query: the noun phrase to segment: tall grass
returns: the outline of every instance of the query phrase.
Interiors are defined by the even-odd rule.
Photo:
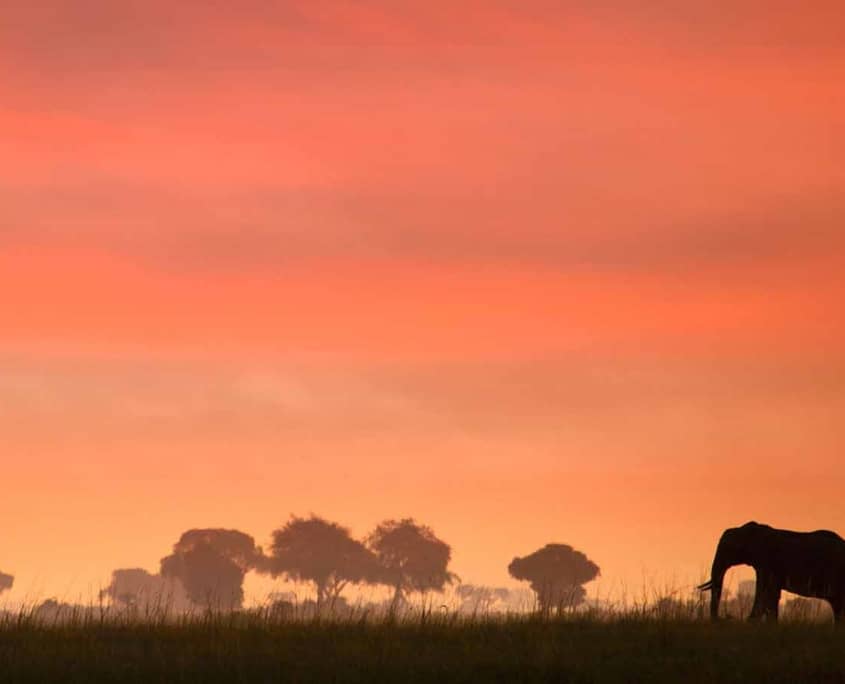
[[[789,621],[777,625],[728,620],[713,625],[703,617],[700,597],[681,600],[641,602],[622,607],[594,605],[545,617],[530,613],[488,613],[463,614],[433,602],[403,612],[375,611],[362,606],[340,613],[312,611],[305,604],[283,612],[270,605],[238,612],[202,611],[177,615],[162,605],[147,609],[115,610],[106,606],[71,607],[51,613],[30,608],[0,615],[0,682],[364,682],[381,681],[414,682],[558,681],[567,682],[845,682],[845,631],[824,623]]]

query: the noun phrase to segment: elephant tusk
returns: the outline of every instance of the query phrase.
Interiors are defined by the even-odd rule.
[[[702,591],[706,591],[712,589],[713,582],[714,581],[710,580],[698,586],[697,588]]]

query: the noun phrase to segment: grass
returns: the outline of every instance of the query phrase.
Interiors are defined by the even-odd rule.
[[[735,620],[714,624],[702,620],[660,617],[644,612],[574,615],[548,619],[531,616],[466,616],[433,612],[399,620],[363,615],[350,619],[280,619],[264,611],[198,615],[176,619],[147,619],[90,611],[48,623],[25,613],[0,619],[0,682],[320,682],[638,682],[845,682],[845,629],[812,623],[749,624]]]

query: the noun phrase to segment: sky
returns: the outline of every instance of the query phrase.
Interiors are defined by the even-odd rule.
[[[236,3],[82,0],[7,0],[0,29],[0,535],[0,570],[17,575],[13,598],[94,596],[115,567],[156,568],[184,530],[194,527],[238,527],[264,544],[291,513],[324,515],[363,535],[385,518],[414,516],[453,546],[453,569],[466,581],[508,586],[509,561],[549,542],[570,543],[601,565],[601,587],[686,586],[706,573],[720,530],[752,519],[787,528],[845,530],[845,314],[845,164],[845,8],[840,1],[680,2],[497,0],[434,3],[417,0],[246,0]]]

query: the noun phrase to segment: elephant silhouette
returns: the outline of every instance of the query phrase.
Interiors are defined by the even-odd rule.
[[[779,603],[782,590],[808,597],[823,599],[830,602],[836,622],[845,621],[845,539],[833,532],[825,530],[800,532],[778,529],[755,522],[749,522],[739,527],[727,529],[720,538],[713,561],[710,580],[698,587],[703,591],[711,591],[710,611],[712,619],[717,620],[725,573],[731,566],[748,565],[754,568],[757,576],[755,596],[749,620],[777,620]]]

